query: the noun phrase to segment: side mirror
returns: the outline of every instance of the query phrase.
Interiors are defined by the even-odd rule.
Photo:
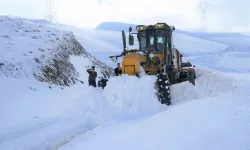
[[[129,36],[129,45],[134,45],[134,36],[130,35]]]
[[[110,58],[112,62],[116,62],[117,60],[117,58],[115,57],[110,56]]]
[[[194,64],[193,67],[196,67]]]
[[[129,30],[129,32],[132,32],[132,27],[130,27]]]

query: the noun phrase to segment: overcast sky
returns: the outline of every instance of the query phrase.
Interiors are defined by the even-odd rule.
[[[55,8],[59,23],[61,23],[83,27],[88,27],[92,28],[105,21],[117,21],[138,24],[153,24],[157,22],[166,22],[167,24],[174,25],[177,29],[192,30],[200,30],[200,25],[201,11],[198,6],[200,2],[205,1],[205,0],[132,0],[55,0]],[[207,21],[203,22],[207,26],[203,26],[207,31],[224,32],[229,32],[233,31],[240,32],[250,31],[250,0],[207,0],[210,5],[208,6],[206,15]],[[9,15],[22,17],[43,19],[46,13],[46,5],[48,0],[0,0],[0,15]]]

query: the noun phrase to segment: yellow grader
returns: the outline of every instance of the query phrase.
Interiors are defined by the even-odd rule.
[[[175,29],[175,26],[170,26],[165,23],[158,23],[154,25],[136,25],[136,33],[131,33],[133,28],[129,27],[129,36],[128,40],[130,45],[134,45],[134,38],[133,34],[137,35],[137,37],[139,44],[139,49],[128,49],[126,46],[126,36],[124,31],[122,31],[123,46],[123,50],[121,54],[114,56],[110,56],[111,59],[115,61],[117,58],[122,57],[121,68],[122,66],[122,74],[125,74],[140,77],[140,73],[144,72],[148,75],[158,76],[155,83],[156,87],[158,100],[163,104],[170,105],[171,103],[171,97],[170,86],[173,84],[179,83],[179,76],[181,71],[181,67],[182,57],[181,53],[174,47],[173,42],[172,34]],[[192,75],[188,79],[190,83],[194,83],[194,79]],[[99,87],[105,87],[103,82],[99,82]]]

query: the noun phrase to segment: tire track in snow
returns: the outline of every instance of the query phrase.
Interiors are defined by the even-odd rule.
[[[99,89],[95,89],[93,92],[89,92],[74,100],[74,106],[72,103],[72,106],[66,110],[61,114],[57,116],[45,119],[30,123],[25,124],[20,127],[17,127],[13,130],[0,135],[0,149],[49,149],[59,147],[70,141],[75,138],[79,135],[84,133],[97,127],[102,120],[101,116],[97,110],[102,111],[97,104],[102,97]]]
[[[88,129],[88,130],[77,132],[66,138],[62,141],[58,142],[58,144],[55,144],[57,145],[51,147],[47,147],[46,149],[53,150],[57,150],[64,146],[65,145],[73,141],[79,136],[81,136],[86,133],[89,132],[98,127],[98,124],[97,126],[93,126],[93,127]]]
[[[5,142],[6,142],[16,139],[20,138],[28,134],[30,134],[47,127],[59,122],[61,122],[59,121],[63,119],[61,118],[59,118],[55,117],[50,119],[44,120],[40,120],[39,123],[32,125],[22,125],[24,128],[17,129],[13,131],[8,132],[1,135],[0,136],[0,145]]]
[[[49,149],[61,146],[71,139],[77,137],[77,136],[95,128],[97,126],[94,120],[91,120],[91,118],[79,117],[81,118],[66,118],[56,119],[51,122],[47,122],[40,125],[38,124],[32,127],[28,127],[17,131],[6,134],[2,137],[2,140],[0,144],[0,149],[14,149],[19,147],[26,149]]]

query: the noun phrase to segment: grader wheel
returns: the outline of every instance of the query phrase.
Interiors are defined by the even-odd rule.
[[[162,104],[171,105],[171,100],[170,85],[169,79],[167,74],[165,75],[161,73],[162,74],[158,74],[157,76],[156,85],[156,90],[158,91],[157,94],[158,99]]]

